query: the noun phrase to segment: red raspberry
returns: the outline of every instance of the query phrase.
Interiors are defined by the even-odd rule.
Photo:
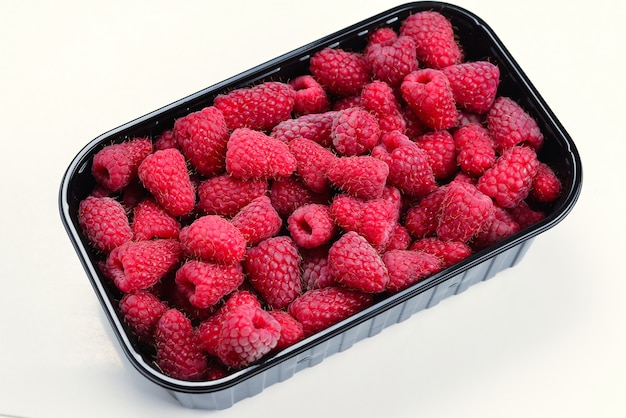
[[[204,176],[211,176],[219,174],[224,170],[225,162],[226,147],[229,137],[229,133],[223,114],[215,107],[211,106],[189,114],[176,120],[173,128],[176,141],[183,154],[198,173]]]
[[[89,196],[80,202],[78,212],[78,222],[90,243],[97,250],[107,253],[133,238],[133,234],[125,211],[122,205],[116,200],[110,197],[99,197]]]
[[[277,125],[272,129],[271,136],[284,142],[288,143],[297,138],[302,138],[309,139],[325,147],[330,147],[332,143],[330,136],[332,131],[333,122],[337,112],[335,111],[329,111],[324,113],[303,115],[293,119],[289,119],[282,122]]]
[[[382,27],[375,30],[369,35],[368,44],[365,48],[366,54],[371,46],[371,45],[380,44],[385,44],[397,41],[398,36],[394,29],[390,27]]]
[[[245,257],[246,245],[246,241],[243,235],[231,222],[217,215],[206,215],[197,219],[187,226],[182,228],[179,235],[181,245],[186,255],[207,261],[229,264],[240,261]]]
[[[386,252],[382,255],[382,259],[389,273],[389,279],[386,290],[391,293],[396,293],[424,279],[441,270],[442,266],[442,262],[438,257],[424,252],[408,250],[392,250]]]
[[[336,232],[336,226],[331,215],[330,209],[327,205],[313,204],[308,204],[298,208],[288,217],[287,226],[290,234],[297,245],[304,248],[313,248],[325,244],[331,240]]]
[[[138,166],[153,150],[152,141],[148,138],[135,138],[129,141],[117,144],[113,144],[106,146],[94,155],[91,172],[96,182],[112,192],[116,192],[121,190],[125,187],[136,177]]]
[[[527,202],[523,201],[514,207],[509,209],[509,212],[513,218],[519,225],[521,230],[536,223],[541,221],[546,218],[546,214],[544,211],[535,209],[530,207]]]
[[[442,207],[442,203],[446,193],[447,186],[441,186],[421,199],[418,203],[410,207],[407,211],[405,218],[404,224],[411,235],[415,238],[423,238],[435,235]]]
[[[402,96],[411,109],[423,123],[433,130],[442,130],[451,128],[456,125],[458,118],[458,111],[455,104],[452,92],[448,79],[441,71],[432,69],[421,69],[413,72],[406,76],[403,81],[400,88]]]
[[[499,96],[495,101],[487,115],[487,126],[495,142],[497,150],[502,153],[507,149],[517,145],[527,145],[537,150],[543,145],[543,135],[534,118],[524,111],[521,106],[512,99],[504,96]]]
[[[296,161],[291,153],[287,144],[275,138],[266,135],[262,132],[244,128],[233,130],[227,145],[226,160],[226,169],[229,174],[240,179],[264,179],[288,177],[296,170]]]
[[[387,83],[393,87],[399,86],[405,76],[418,68],[415,42],[413,38],[408,36],[401,36],[396,39],[391,39],[379,43],[370,41],[366,48],[365,56],[371,70],[373,77]]]
[[[256,198],[242,209],[231,219],[231,223],[240,231],[246,240],[248,246],[253,246],[268,238],[272,237],[278,234],[282,227],[283,222],[280,216],[272,205],[269,197],[264,195]]]
[[[463,172],[473,177],[479,177],[496,162],[496,154],[495,145],[491,137],[489,131],[479,124],[475,123],[470,123],[461,127],[454,132],[453,136],[457,151],[456,161]]]
[[[356,107],[340,111],[336,115],[333,124],[331,136],[333,146],[340,155],[347,156],[354,156],[366,154],[378,143],[380,136],[380,129],[377,119],[367,111],[361,108]]]
[[[424,252],[438,257],[442,262],[442,268],[446,268],[455,264],[468,257],[472,254],[472,250],[470,246],[465,243],[458,241],[444,241],[435,237],[427,237],[415,241],[410,247],[411,250]]]
[[[243,283],[244,279],[241,264],[237,263],[226,265],[215,264],[198,260],[189,260],[178,269],[175,276],[175,281],[178,288],[187,298],[191,304],[199,308],[207,308],[216,305],[222,298],[235,290]]]
[[[428,159],[428,154],[406,136],[397,131],[384,134],[381,139],[382,144],[375,147],[371,156],[384,162],[388,167],[388,183],[396,187],[402,192],[407,195],[415,197],[423,196],[434,190],[437,186],[433,172]]]
[[[336,158],[328,169],[327,175],[330,182],[341,190],[355,197],[370,199],[381,197],[389,174],[389,167],[385,162],[371,156],[354,156],[346,157]]]
[[[324,89],[313,76],[307,74],[296,77],[288,83],[294,88],[296,93],[295,95],[294,112],[299,115],[303,115],[313,113],[320,113],[328,111],[330,107],[330,101]]]
[[[149,288],[155,284],[168,273],[177,267],[182,257],[181,247],[178,241],[169,239],[158,239],[147,241],[129,241],[112,250],[106,261],[105,268],[105,274],[110,277],[121,291],[126,293]]]
[[[497,66],[487,61],[477,61],[475,62],[467,62],[449,66],[442,69],[443,72],[449,80],[455,101],[458,106],[470,112],[481,114],[487,112],[491,107],[495,100],[499,83],[500,72]]]
[[[138,203],[133,212],[132,230],[136,240],[147,240],[155,238],[174,239],[178,239],[178,235],[180,230],[180,225],[177,219],[168,214],[152,197],[145,199]]]
[[[178,148],[178,144],[177,144],[173,129],[168,129],[161,133],[157,138],[154,143],[154,150],[161,150],[171,148]]]
[[[182,313],[175,309],[170,309],[162,315],[157,325],[156,334],[156,363],[163,373],[176,379],[194,381],[203,379],[207,365],[207,360],[200,348],[197,335],[189,319]]]
[[[276,309],[286,308],[302,291],[299,267],[299,255],[296,245],[290,237],[284,236],[279,236],[264,240],[255,247],[248,249],[246,258],[243,264],[249,280],[255,290],[259,292],[271,308]]]
[[[297,138],[289,143],[289,148],[297,162],[297,166],[296,171],[304,185],[311,190],[317,193],[329,192],[329,183],[326,174],[330,166],[336,157],[331,151],[319,144],[311,140],[303,138]]]
[[[141,291],[125,294],[119,302],[120,311],[132,334],[137,336],[141,341],[152,344],[157,324],[162,315],[168,310],[168,306],[155,295],[147,291]]]
[[[452,134],[447,130],[429,132],[415,139],[415,141],[419,148],[425,151],[431,169],[436,180],[446,179],[455,174],[457,170],[456,155],[456,148]]]
[[[274,207],[281,216],[286,218],[296,209],[306,204],[328,204],[330,200],[330,196],[328,191],[320,193],[316,193],[307,188],[297,177],[290,177],[274,181],[270,190],[270,199]]]
[[[552,203],[560,196],[562,189],[562,184],[551,167],[541,161],[538,166],[537,172],[533,179],[530,195],[536,201],[544,203]]]
[[[410,138],[417,138],[425,133],[430,130],[419,118],[407,104],[402,104],[400,110],[400,111],[404,119],[406,128],[405,129],[405,134]]]
[[[199,308],[191,303],[188,296],[177,284],[175,280],[175,274],[168,274],[150,290],[160,297],[169,307],[177,309],[187,316],[194,324],[198,324],[205,320],[212,315],[216,308],[212,306],[205,308]]]
[[[465,125],[474,123],[475,124],[484,125],[486,118],[484,114],[480,115],[475,113],[469,112],[463,109],[459,109],[459,115],[457,123],[457,127],[461,127]]]
[[[370,74],[366,59],[362,54],[355,52],[350,52],[338,49],[325,48],[315,53],[310,59],[310,72],[321,85],[331,94],[342,96],[356,95],[360,90],[370,79]]]
[[[247,305],[251,306],[257,309],[261,309],[261,304],[257,298],[250,292],[238,290],[231,294],[223,305],[212,315],[203,321],[198,327],[198,334],[201,348],[211,356],[217,356],[217,348],[224,314],[228,311],[240,306]]]
[[[371,244],[376,248],[381,249],[385,247],[391,238],[396,223],[398,218],[398,209],[392,202],[382,198],[366,200],[357,198],[344,194],[340,194],[335,197],[330,207],[331,213],[337,225],[341,227],[344,231],[351,231],[356,232],[361,235]]]
[[[417,56],[418,60],[427,67],[437,68],[441,68],[460,63],[463,59],[463,54],[455,39],[454,32],[451,22],[443,15],[434,11],[423,11],[411,15],[403,21],[399,32],[401,36],[409,36],[415,41]]]
[[[266,82],[250,87],[237,89],[217,96],[214,100],[214,106],[222,112],[228,128],[232,130],[239,128],[248,128],[253,130],[268,131],[283,120],[289,119],[294,108],[296,92],[291,85],[279,82]]]
[[[203,213],[209,215],[218,215],[226,217],[232,217],[244,207],[256,198],[265,195],[269,189],[267,179],[245,180],[239,179],[227,174],[221,175],[209,178],[201,182],[198,187],[198,209]]]
[[[499,207],[495,207],[493,214],[488,220],[483,228],[475,237],[473,241],[473,246],[477,249],[483,249],[495,244],[516,233],[520,230],[519,225],[505,209]]]
[[[444,198],[442,202],[442,210],[436,230],[437,235],[440,239],[467,242],[478,233],[482,230],[492,215],[494,210],[494,205],[491,199],[482,193],[474,186],[470,184],[459,182],[452,182],[447,187]]]
[[[223,315],[217,348],[217,356],[224,365],[237,369],[243,368],[259,360],[275,348],[280,338],[281,326],[279,322],[266,311],[249,305],[242,305],[227,311]]]
[[[411,239],[410,235],[408,231],[405,227],[400,224],[396,224],[393,229],[391,235],[387,244],[384,251],[397,250],[404,250],[408,249],[411,244]]]
[[[370,306],[373,302],[373,298],[372,294],[365,293],[351,289],[335,286],[325,288],[310,290],[305,293],[289,305],[288,311],[293,316],[302,324],[305,336],[310,336],[331,326],[357,313]]]
[[[302,258],[301,263],[303,291],[326,287],[333,285],[334,281],[330,273],[328,266],[328,249],[326,245],[321,247],[317,247],[309,250],[305,249],[301,250],[301,254]]]
[[[338,240],[334,242],[329,250],[328,259],[329,271],[336,283],[361,291],[369,293],[379,293],[384,291],[389,279],[389,274],[381,258],[375,248],[362,236],[355,232],[351,231],[341,236]]]
[[[357,95],[353,95],[349,96],[341,97],[335,100],[332,107],[332,111],[339,111],[348,109],[356,107],[361,107],[361,97],[358,93]]]
[[[301,324],[292,316],[288,312],[279,310],[273,310],[268,313],[280,324],[280,336],[275,348],[276,351],[281,350],[290,346],[303,339],[304,337],[304,330]]]
[[[405,132],[406,128],[406,123],[400,110],[400,106],[396,99],[393,89],[386,83],[382,81],[374,81],[364,86],[361,92],[361,103],[362,107],[374,115],[377,119],[381,134],[388,132],[395,131]]]
[[[184,156],[176,149],[171,149],[159,150],[145,158],[138,169],[138,175],[143,185],[155,198],[160,205],[172,216],[182,216],[191,212],[195,205],[196,194],[187,169],[187,165]]]
[[[508,149],[499,157],[494,165],[490,168],[479,178],[477,186],[478,190],[494,199],[499,206],[506,208],[512,208],[527,197],[532,186],[532,182],[538,168],[539,162],[536,154],[534,150],[528,147],[522,146],[515,146]]]

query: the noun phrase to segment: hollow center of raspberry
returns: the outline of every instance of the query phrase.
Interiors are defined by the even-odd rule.
[[[304,234],[308,235],[310,235],[313,233],[313,229],[309,223],[305,220],[303,219],[298,221],[298,227]]]

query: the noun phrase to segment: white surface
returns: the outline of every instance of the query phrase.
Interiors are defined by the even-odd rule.
[[[623,137],[625,2],[597,1],[580,5],[569,2],[526,1],[513,4],[493,1],[456,1],[486,20],[513,54],[575,141],[583,160],[583,193],[571,214],[559,225],[538,237],[519,266],[386,330],[260,394],[218,413],[185,409],[161,389],[142,378],[118,354],[97,300],[62,225],[57,208],[58,187],[65,169],[76,153],[92,138],[112,128],[244,70],[398,4],[393,1],[246,2],[233,0],[226,2],[139,2],[3,1],[0,6],[0,113],[2,117],[0,179],[2,238],[0,262],[0,414],[24,417],[191,417],[204,416],[341,417],[626,417],[626,314],[623,245],[625,233],[623,166],[626,144]]]

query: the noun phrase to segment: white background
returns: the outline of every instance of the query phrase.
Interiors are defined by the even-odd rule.
[[[623,258],[625,189],[623,180],[626,145],[624,134],[624,59],[626,3],[602,1],[584,3],[536,1],[513,2],[475,1],[455,2],[482,17],[501,38],[573,138],[583,159],[583,192],[571,215],[536,239],[521,264],[385,331],[222,412],[189,410],[134,371],[118,353],[97,299],[62,226],[56,199],[62,175],[76,153],[92,138],[121,124],[295,48],[401,3],[392,1],[228,1],[224,2],[118,1],[0,1],[0,114],[2,119],[0,161],[0,414],[24,417],[196,417],[201,416],[342,417],[626,417],[626,283]]]

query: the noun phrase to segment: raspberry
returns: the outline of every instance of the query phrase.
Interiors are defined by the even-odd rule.
[[[320,113],[328,111],[330,107],[330,102],[325,90],[311,75],[306,74],[296,77],[288,83],[295,89],[295,96],[294,111],[296,114],[303,115],[313,113]]]
[[[176,379],[193,381],[202,379],[207,367],[207,360],[200,348],[198,339],[190,320],[182,313],[175,309],[170,309],[162,315],[157,325],[156,334],[156,363],[163,373]]]
[[[441,270],[442,262],[438,257],[424,252],[408,250],[393,250],[385,252],[382,256],[382,259],[389,273],[389,279],[386,290],[391,293],[396,293],[424,279]]]
[[[458,114],[450,84],[445,74],[438,70],[428,68],[426,69],[416,70],[405,77],[400,87],[402,96],[410,108],[418,117],[425,124],[433,130],[442,130],[451,128],[456,125],[458,118]]]
[[[551,167],[544,163],[540,162],[538,166],[537,172],[533,179],[530,194],[531,198],[539,202],[546,203],[552,203],[560,196],[562,188],[562,184]]]
[[[456,148],[452,134],[447,130],[429,132],[415,139],[415,141],[419,148],[425,151],[431,169],[436,180],[447,179],[454,175],[457,171],[456,154]]]
[[[282,227],[283,222],[280,216],[272,205],[269,197],[264,195],[256,198],[242,209],[231,219],[231,223],[239,230],[246,240],[248,246],[253,246],[266,239],[274,236],[278,234]]]
[[[259,292],[271,308],[276,309],[284,308],[296,298],[302,291],[299,267],[299,255],[295,244],[291,238],[286,236],[279,236],[264,240],[255,247],[248,249],[243,265],[249,280],[255,290]]]
[[[117,144],[113,144],[106,146],[94,155],[91,171],[92,175],[97,183],[114,192],[122,190],[125,187],[136,177],[138,166],[153,150],[152,143],[149,138],[135,138],[129,141]]]
[[[168,273],[177,267],[182,257],[181,247],[178,241],[169,239],[160,239],[147,241],[129,241],[112,250],[105,262],[105,274],[111,278],[119,290],[126,293],[149,288],[155,284]]]
[[[259,360],[266,354],[273,350],[276,346],[280,337],[281,327],[280,323],[266,311],[249,305],[242,305],[227,311],[223,315],[217,348],[217,355],[221,362],[229,367],[237,369],[243,368]]]
[[[288,310],[291,315],[302,324],[305,336],[309,336],[340,322],[368,307],[373,303],[373,298],[372,294],[365,293],[352,289],[335,286],[325,288],[310,290],[305,293],[290,304]]]
[[[282,122],[277,125],[272,129],[271,136],[284,142],[288,143],[297,138],[302,138],[309,139],[325,147],[330,147],[332,143],[330,138],[332,130],[333,122],[337,113],[336,111],[329,111],[324,113],[303,115],[293,119],[289,119]]]
[[[458,115],[457,127],[461,127],[465,125],[474,123],[475,124],[484,125],[485,119],[486,119],[485,114],[481,115],[467,111],[463,109],[459,109]]]
[[[384,251],[397,250],[404,250],[408,249],[411,244],[411,239],[410,235],[408,231],[405,227],[400,224],[396,224],[392,230],[391,235],[387,244]]]
[[[496,154],[495,145],[491,137],[489,131],[479,124],[475,123],[470,123],[461,127],[454,132],[453,136],[457,151],[456,161],[463,172],[473,177],[479,177],[496,162]]]
[[[398,216],[398,209],[392,202],[381,198],[368,200],[359,199],[345,194],[340,194],[335,197],[330,207],[331,213],[337,225],[341,227],[344,231],[351,231],[356,232],[361,235],[372,245],[376,248],[384,248],[389,241],[393,232]]]
[[[452,25],[448,19],[440,13],[433,11],[423,11],[411,15],[402,22],[399,32],[401,36],[409,36],[415,41],[417,58],[424,66],[434,68],[443,68],[450,65],[459,64],[463,59],[463,54],[459,46],[456,42]]]
[[[407,104],[403,104],[400,108],[400,112],[405,122],[405,134],[410,138],[417,138],[425,133],[430,129],[419,118],[411,109]]]
[[[128,326],[132,334],[137,336],[141,341],[152,344],[157,324],[162,315],[168,310],[168,306],[153,294],[147,291],[140,290],[136,292],[125,294],[119,302],[119,308],[125,322]]]
[[[530,207],[527,202],[523,201],[514,207],[509,209],[509,212],[514,220],[518,223],[521,229],[523,229],[538,222],[542,221],[546,217],[546,213],[541,210],[538,210]]]
[[[438,237],[443,240],[449,240],[467,242],[483,229],[494,210],[494,205],[491,199],[482,193],[474,186],[470,184],[458,182],[452,182],[447,187],[444,198],[441,205],[442,209],[436,231]]]
[[[515,146],[507,150],[500,156],[492,167],[485,171],[478,181],[477,188],[483,193],[493,198],[498,205],[505,208],[512,208],[518,204],[527,197],[532,186],[532,182],[538,168],[539,162],[533,149],[523,146]]]
[[[189,260],[176,271],[175,281],[179,291],[185,295],[192,305],[201,308],[207,308],[215,305],[225,296],[235,290],[243,283],[244,279],[241,264],[237,263],[226,265],[215,264],[198,260]]]
[[[132,230],[136,240],[147,240],[155,238],[172,239],[178,239],[178,235],[180,230],[180,225],[177,219],[168,214],[152,197],[145,199],[138,203],[133,212]]]
[[[473,242],[473,246],[478,249],[483,249],[495,244],[514,234],[520,230],[519,225],[505,209],[496,206],[492,215],[488,220],[483,228],[476,236]]]
[[[374,247],[362,236],[355,232],[351,231],[346,233],[333,243],[328,252],[328,264],[330,273],[336,283],[367,293],[379,293],[385,290],[389,278],[389,274],[381,258]]]
[[[116,200],[110,197],[100,197],[88,196],[79,203],[78,216],[78,222],[90,243],[97,250],[107,253],[133,238],[133,234],[125,211],[122,205]]]
[[[400,36],[395,39],[391,39],[380,42],[370,42],[366,47],[365,57],[370,67],[373,77],[377,79],[385,82],[394,87],[399,86],[405,76],[413,71],[417,69],[418,63],[417,59],[415,42],[412,37],[406,36]]]
[[[371,45],[380,44],[385,44],[397,41],[398,36],[394,29],[390,27],[382,27],[373,31],[369,36],[368,43],[365,48],[365,53],[367,53]]]
[[[377,118],[379,127],[382,134],[393,131],[399,131],[404,133],[406,129],[406,123],[400,110],[400,106],[396,99],[393,89],[387,83],[380,81],[374,81],[364,86],[361,92],[361,103],[362,107],[371,113]]]
[[[302,283],[303,291],[326,287],[333,285],[334,281],[330,273],[328,266],[328,249],[326,245],[322,247],[318,247],[308,250],[303,248],[301,251],[302,261],[301,259]]]
[[[524,111],[521,106],[512,99],[504,96],[497,97],[487,115],[487,127],[491,134],[496,145],[496,149],[501,153],[510,148],[517,145],[528,145],[536,150],[540,149],[543,143],[543,135],[534,118]]]
[[[297,162],[297,166],[296,171],[304,185],[311,190],[317,193],[327,192],[329,189],[329,183],[326,174],[330,166],[336,157],[331,151],[319,144],[311,140],[304,138],[297,138],[289,143],[289,148]]]
[[[154,150],[161,150],[171,148],[177,148],[178,146],[174,133],[174,129],[168,129],[161,133],[157,138],[154,143]]]
[[[280,336],[276,345],[275,350],[281,350],[294,344],[304,338],[304,330],[301,324],[292,316],[287,311],[273,310],[268,313],[280,324]]]
[[[407,211],[405,218],[404,224],[411,235],[415,238],[422,238],[431,236],[435,234],[441,211],[443,202],[446,192],[447,186],[441,186],[421,199],[417,204],[410,207]]]
[[[338,49],[325,48],[315,53],[310,59],[310,72],[315,79],[331,94],[342,96],[356,95],[360,90],[370,79],[370,74],[366,59],[362,54],[354,52],[350,52]]]
[[[355,95],[347,96],[338,98],[333,104],[332,109],[334,111],[339,111],[348,109],[356,107],[361,107],[361,97],[359,93]]]
[[[155,198],[160,205],[172,216],[182,216],[191,212],[195,205],[196,194],[187,169],[187,165],[184,156],[176,149],[171,149],[159,150],[145,158],[138,169],[138,175],[143,185]]]
[[[275,138],[266,135],[262,132],[244,128],[240,128],[233,131],[227,144],[226,161],[226,169],[229,174],[240,179],[264,179],[288,177],[296,170],[296,161],[291,153],[287,144]]]
[[[226,145],[229,137],[229,133],[223,114],[215,107],[211,106],[189,114],[176,120],[173,128],[175,139],[183,154],[199,174],[206,176],[212,176],[221,173],[225,166]]]
[[[378,143],[380,135],[380,128],[375,117],[367,111],[357,107],[341,110],[336,115],[333,124],[331,135],[332,143],[335,149],[340,155],[347,156],[354,156],[366,154]]]
[[[371,156],[353,156],[351,157],[343,157],[335,159],[328,169],[327,175],[330,182],[341,190],[355,197],[367,199],[379,198],[382,194],[389,174],[389,166],[384,162]]]
[[[389,184],[395,186],[402,192],[410,196],[417,197],[423,196],[434,190],[437,186],[433,172],[428,160],[428,154],[406,136],[398,131],[383,134],[381,145],[376,146],[372,153],[372,156],[384,162],[388,167],[389,174],[387,180]]]
[[[294,176],[274,181],[270,190],[270,199],[274,207],[282,217],[287,217],[296,209],[306,204],[328,204],[330,199],[328,191],[320,193],[316,193],[304,186],[300,179]]]
[[[246,241],[243,235],[231,222],[217,215],[206,215],[197,219],[187,226],[182,228],[179,235],[180,242],[184,252],[188,256],[204,260],[227,264],[234,263],[240,261],[245,257],[246,245]]]
[[[228,311],[240,306],[248,305],[261,310],[261,305],[258,299],[253,294],[246,291],[238,290],[231,294],[223,305],[212,315],[200,323],[198,327],[198,335],[201,348],[211,356],[217,356],[217,348],[224,314]]]
[[[237,89],[217,96],[214,100],[214,106],[222,112],[228,128],[232,130],[239,128],[248,128],[253,130],[268,131],[280,122],[289,118],[294,107],[296,92],[291,85],[279,82],[266,82],[250,87]]]
[[[232,217],[244,207],[256,198],[265,195],[269,190],[267,179],[245,180],[239,179],[227,174],[223,174],[202,181],[198,187],[198,202],[197,207],[203,213],[209,215],[218,215],[226,217]]]
[[[449,66],[442,69],[443,72],[449,80],[455,101],[458,106],[470,112],[482,114],[488,111],[491,107],[495,100],[499,83],[500,72],[497,66],[487,61],[477,61],[475,62],[467,62]]]
[[[336,231],[336,227],[331,214],[330,208],[326,205],[314,204],[309,204],[297,208],[289,217],[287,223],[288,229],[293,239],[298,246],[305,248],[313,248],[327,243],[332,239]]]
[[[435,237],[427,237],[415,241],[410,247],[411,250],[424,252],[438,257],[442,262],[442,268],[447,268],[468,257],[472,254],[472,250],[470,246],[465,243],[458,241],[444,241]]]

